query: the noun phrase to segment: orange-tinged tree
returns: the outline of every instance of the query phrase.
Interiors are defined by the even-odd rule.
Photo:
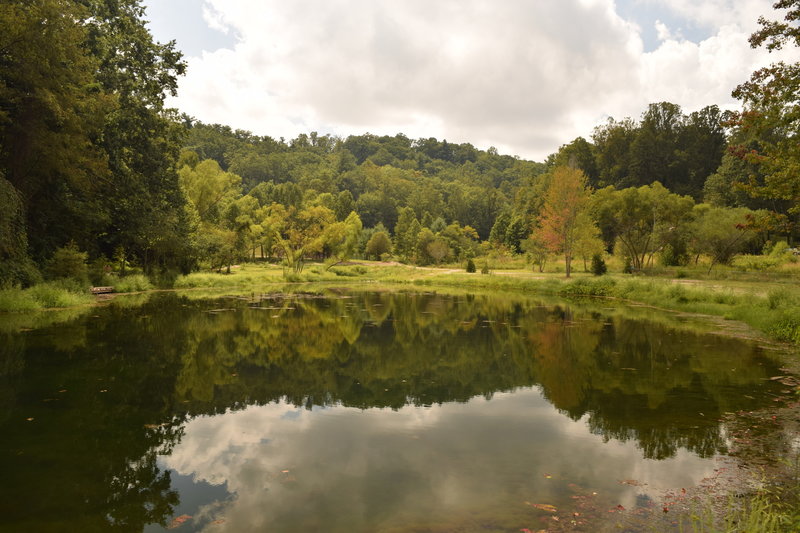
[[[564,254],[565,259],[566,277],[570,277],[571,271],[571,264],[575,249],[575,244],[582,232],[590,231],[594,224],[588,213],[588,202],[590,195],[590,191],[587,187],[587,178],[581,170],[568,167],[557,167],[552,172],[552,178],[545,193],[544,202],[538,221],[538,226],[535,231],[551,252]]]

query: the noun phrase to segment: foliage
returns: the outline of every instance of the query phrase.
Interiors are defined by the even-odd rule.
[[[67,245],[56,250],[49,262],[45,272],[48,279],[71,279],[88,286],[88,274],[87,261],[88,253],[79,251],[74,241]]]
[[[147,291],[154,288],[148,277],[142,274],[135,274],[119,278],[113,285],[115,292],[121,293]]]
[[[390,252],[392,248],[391,241],[387,233],[383,231],[378,232],[373,234],[366,246],[365,253],[366,257],[373,257],[379,260],[383,254]]]
[[[607,267],[605,261],[600,253],[596,253],[592,256],[591,265],[591,272],[596,276],[601,276],[607,273]]]
[[[708,254],[712,259],[709,270],[716,264],[729,264],[736,255],[742,252],[748,243],[756,236],[756,232],[747,222],[755,217],[755,213],[745,208],[729,208],[711,207],[705,204],[700,204],[694,207],[694,217],[690,249],[696,254]]]
[[[800,63],[790,63],[778,62],[754,72],[748,81],[740,84],[732,94],[744,104],[744,110],[734,116],[733,122],[738,130],[758,139],[758,145],[754,147],[741,144],[732,147],[732,153],[748,163],[760,167],[761,175],[752,177],[744,187],[752,197],[773,199],[784,202],[781,210],[777,211],[783,231],[787,233],[794,231],[800,214],[800,178],[797,170],[800,166],[800,152],[796,140],[800,130],[800,90],[797,81],[800,76]],[[778,50],[789,45],[800,46],[796,23],[800,14],[800,4],[795,0],[780,0],[774,4],[774,8],[784,10],[784,21],[770,21],[763,17],[758,20],[762,28],[750,36],[750,43],[753,48],[764,46],[770,51]]]
[[[476,266],[474,261],[471,257],[467,261],[465,269],[467,273],[475,273],[476,271]]]
[[[633,269],[640,270],[649,264],[654,254],[667,244],[685,238],[688,228],[693,202],[691,198],[671,193],[657,182],[652,185],[618,190],[608,187],[597,192],[593,200],[593,205],[603,236],[615,238],[625,257],[629,258]]]
[[[591,232],[594,225],[588,214],[589,192],[586,188],[586,178],[582,171],[565,167],[558,167],[552,171],[552,179],[546,193],[543,207],[539,218],[537,231],[544,243],[552,253],[564,253],[566,268],[566,277],[570,277],[571,269],[571,262],[576,251],[575,247],[580,235]]]

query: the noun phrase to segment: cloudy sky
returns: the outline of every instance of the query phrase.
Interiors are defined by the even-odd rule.
[[[170,104],[203,121],[221,123],[263,135],[290,138],[313,131],[338,135],[403,133],[412,138],[432,136],[454,142],[470,142],[480,148],[496,147],[502,152],[539,161],[579,135],[589,138],[594,127],[609,118],[639,117],[649,102],[668,101],[679,104],[687,113],[715,103],[726,109],[739,107],[729,93],[754,70],[778,58],[761,50],[751,50],[747,41],[761,14],[775,19],[770,0],[419,0],[145,0],[151,30],[158,41],[175,39],[188,60],[188,73],[180,82],[180,94]]]

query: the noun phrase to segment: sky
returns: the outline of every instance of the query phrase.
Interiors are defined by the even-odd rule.
[[[686,114],[714,103],[724,109],[740,108],[730,92],[755,70],[779,59],[797,61],[800,57],[795,49],[771,54],[762,49],[751,50],[747,39],[758,27],[758,16],[783,17],[771,8],[771,0],[321,0],[144,0],[151,31],[158,42],[175,40],[188,64],[188,74],[179,80],[179,95],[168,104],[206,123],[219,123],[286,140],[311,131],[345,137],[367,133],[468,142],[483,150],[493,146],[503,153],[540,161],[580,135],[590,140],[593,129],[610,118],[640,118],[649,103],[667,101],[680,105]]]

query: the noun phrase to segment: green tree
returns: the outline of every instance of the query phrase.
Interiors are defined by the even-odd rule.
[[[395,242],[395,253],[405,260],[408,260],[413,254],[416,237],[419,232],[419,228],[414,232],[411,231],[416,221],[417,227],[419,224],[416,215],[413,209],[409,207],[402,207],[398,210],[399,214],[397,223],[394,228]]]
[[[353,210],[343,222],[336,222],[328,226],[325,231],[323,238],[325,243],[325,247],[329,249],[331,258],[326,268],[326,270],[337,264],[347,261],[357,250],[362,229],[362,223],[356,212]]]
[[[226,200],[231,201],[240,195],[241,178],[235,174],[223,171],[214,159],[206,159],[196,165],[194,169],[184,166],[179,172],[180,183],[190,202],[196,209],[201,220],[213,222],[219,222],[222,209]]]
[[[165,44],[155,42],[146,25],[144,8],[139,0],[83,0],[88,12],[85,22],[87,37],[84,45],[97,60],[96,78],[100,89],[113,97],[116,107],[115,112],[104,115],[105,120],[97,144],[106,154],[114,185],[104,189],[103,197],[108,206],[110,219],[101,239],[103,246],[109,253],[120,244],[144,261],[148,268],[159,264],[163,267],[185,253],[185,249],[164,248],[167,244],[179,246],[188,241],[189,223],[186,219],[185,198],[180,189],[175,164],[179,156],[183,127],[179,124],[177,113],[164,107],[166,95],[177,95],[177,79],[187,67],[173,41]],[[170,238],[152,239],[152,231],[158,225],[171,233]]]
[[[709,271],[717,264],[729,264],[736,255],[742,252],[745,248],[757,235],[749,221],[756,217],[757,213],[746,208],[732,208],[714,207],[707,204],[699,204],[693,207],[695,214],[692,229],[691,249],[696,255],[707,254],[711,259]]]
[[[742,101],[745,110],[735,116],[736,129],[755,135],[760,141],[760,146],[756,148],[740,145],[734,147],[732,152],[749,163],[759,165],[762,170],[762,179],[751,178],[746,187],[751,196],[786,201],[786,211],[775,211],[783,221],[784,232],[791,233],[796,229],[800,208],[800,148],[797,142],[800,126],[800,86],[797,82],[800,77],[800,63],[777,62],[754,72],[749,79],[734,90],[733,96]],[[778,0],[774,5],[775,9],[784,10],[784,21],[759,19],[760,29],[749,37],[752,48],[764,46],[771,52],[792,45],[796,47],[800,44],[800,30],[797,26],[797,21],[800,17],[800,2],[796,0]]]
[[[593,201],[593,208],[602,232],[605,238],[609,236],[616,240],[624,255],[631,260],[632,267],[638,270],[644,268],[652,259],[653,255],[665,245],[679,237],[684,238],[687,234],[687,226],[691,219],[691,211],[694,204],[691,198],[670,193],[664,186],[657,182],[643,187],[619,190],[609,187],[596,192]]]
[[[16,191],[25,222],[24,230],[29,252],[41,264],[56,248],[73,239],[85,248],[94,245],[94,238],[107,221],[108,204],[103,197],[103,187],[110,177],[106,154],[96,141],[102,136],[104,118],[119,108],[115,98],[99,85],[94,75],[102,65],[96,56],[86,50],[88,12],[80,3],[55,0],[8,0],[0,4],[0,143],[0,172]]]
[[[383,255],[391,251],[391,240],[387,232],[383,231],[378,231],[372,235],[367,244],[365,250],[366,257],[373,257],[377,260],[380,260]]]

